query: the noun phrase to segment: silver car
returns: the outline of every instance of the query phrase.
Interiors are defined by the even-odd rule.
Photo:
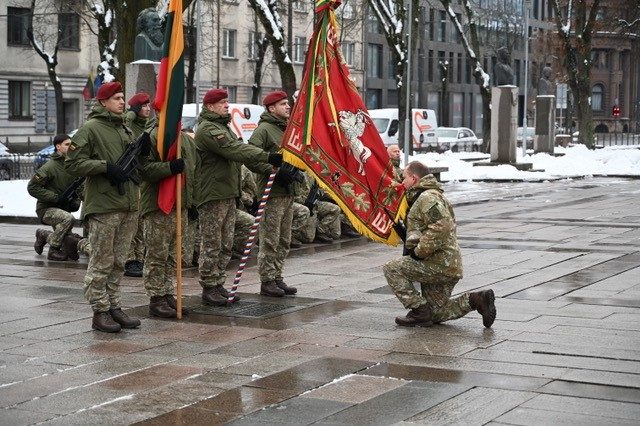
[[[427,151],[444,152],[450,150],[453,152],[466,151],[478,151],[482,142],[476,136],[474,132],[470,129],[462,127],[440,127],[427,133],[421,148],[422,151]]]

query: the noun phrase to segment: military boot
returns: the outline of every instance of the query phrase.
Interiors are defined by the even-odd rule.
[[[110,309],[109,312],[114,321],[121,325],[122,329],[123,328],[131,329],[139,327],[141,323],[139,319],[130,317],[125,313],[123,312],[121,308],[117,308],[113,309]]]
[[[432,312],[430,307],[426,304],[425,304],[413,309],[404,317],[396,317],[395,320],[396,324],[407,327],[420,326],[427,327],[433,325],[432,316]]]
[[[176,318],[177,314],[176,309],[171,307],[168,303],[165,296],[152,296],[150,300],[149,309],[150,315],[155,316],[162,318]]]
[[[52,233],[50,231],[43,229],[37,229],[36,232],[36,240],[34,244],[34,249],[38,255],[41,255],[43,251],[45,244],[46,246],[48,236]]]
[[[470,307],[482,315],[483,325],[488,328],[491,327],[496,317],[495,296],[493,290],[490,290],[469,293],[469,303]]]
[[[67,255],[58,247],[54,247],[50,246],[47,257],[48,260],[61,261],[66,261],[67,259]]]
[[[285,291],[277,286],[276,282],[272,280],[273,281],[266,281],[261,283],[260,294],[271,297],[285,297]]]
[[[77,247],[78,243],[81,239],[80,235],[74,234],[67,234],[64,238],[62,246],[62,249],[68,257],[70,259],[76,261],[79,259],[79,255]]]
[[[298,292],[296,287],[289,286],[284,282],[282,278],[277,278],[276,277],[275,282],[278,288],[282,289],[285,293],[287,295],[294,295]]]
[[[142,277],[143,275],[143,263],[139,261],[135,260],[130,260],[125,263],[125,270],[124,274],[125,276],[134,277]]]
[[[229,295],[229,291],[221,285],[219,287],[218,285],[218,290],[221,295],[228,299]],[[239,301],[240,299],[240,298],[236,292],[234,299],[235,301]]]
[[[329,244],[333,242],[334,241],[330,238],[326,236],[322,235],[316,235],[314,241],[314,243],[318,243]]]
[[[220,286],[216,286],[212,287],[207,287],[203,288],[202,295],[202,299],[205,304],[216,306],[226,306],[227,298],[220,294],[219,289]]]
[[[167,294],[163,296],[165,299],[169,307],[177,311],[177,302],[175,297],[171,294]],[[181,307],[182,315],[187,315],[189,314],[189,310],[183,306]]]
[[[92,328],[99,331],[111,333],[120,332],[121,328],[120,324],[116,323],[109,312],[94,312],[92,323]]]

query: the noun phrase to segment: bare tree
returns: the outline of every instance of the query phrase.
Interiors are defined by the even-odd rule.
[[[592,149],[594,148],[591,97],[591,84],[590,75],[592,64],[591,55],[592,39],[595,29],[596,18],[600,4],[600,0],[594,0],[590,2],[567,0],[551,0],[555,15],[555,21],[563,52],[562,57],[564,67],[568,76],[567,82],[572,91],[579,130],[579,142]]]
[[[253,29],[254,37],[252,46],[249,46],[249,58],[254,60],[253,81],[252,90],[251,103],[256,104],[260,103],[259,97],[262,86],[263,70],[265,63],[265,59],[269,44],[269,40],[266,35],[265,35],[259,31],[259,22],[257,16],[254,14]]]
[[[446,60],[439,60],[438,63],[440,74],[441,89],[440,94],[440,109],[439,113],[440,117],[440,122],[446,126],[450,125],[449,102],[448,84],[449,80],[449,67],[452,65]]]

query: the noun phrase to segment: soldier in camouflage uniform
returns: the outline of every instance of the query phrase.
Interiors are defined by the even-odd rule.
[[[239,206],[236,210],[236,222],[234,232],[233,252],[232,255],[235,258],[241,258],[247,240],[249,236],[249,232],[255,220],[255,216],[258,206],[258,192],[255,180],[254,175],[244,164],[241,168],[241,194]],[[257,236],[254,242],[254,249],[258,242]]]
[[[183,173],[185,181],[181,197],[181,216],[183,229],[188,226],[188,214],[187,207],[193,204],[192,198],[196,186],[195,177],[195,142],[185,134],[181,132],[181,158],[174,159],[169,161],[161,161],[160,156],[157,149],[152,149],[143,172],[144,181],[141,187],[141,207],[140,212],[144,225],[144,239],[147,249],[144,261],[143,278],[145,290],[150,299],[149,310],[150,315],[165,318],[173,318],[177,316],[174,285],[176,266],[175,248],[176,244],[176,205],[168,215],[158,208],[158,195],[161,180],[170,176]],[[157,127],[151,133],[152,146],[156,147],[157,139]]]
[[[291,228],[293,216],[293,204],[296,193],[296,181],[301,182],[303,177],[300,171],[287,164],[279,169],[274,181],[259,230],[260,245],[258,255],[258,268],[261,281],[261,294],[272,297],[279,297],[296,294],[297,289],[289,286],[283,281],[283,274],[284,262],[289,251],[291,238]],[[283,135],[286,128],[290,110],[287,94],[282,91],[275,91],[266,95],[263,100],[266,109],[248,143],[266,151],[274,153],[280,151]],[[260,178],[260,188],[264,190],[271,171],[268,167],[261,171]]]
[[[400,183],[403,181],[403,177],[402,170],[400,167],[401,152],[398,146],[394,144],[387,147],[387,152],[390,158],[391,163],[393,167],[394,180]]]
[[[198,120],[198,127],[195,138],[197,153],[196,174],[198,178],[197,203],[201,236],[201,246],[199,262],[200,283],[203,288],[202,298],[205,303],[220,306],[226,306],[228,292],[223,286],[226,279],[226,268],[231,257],[235,222],[236,199],[240,197],[240,164],[253,165],[263,165],[267,163],[279,167],[282,163],[282,155],[268,153],[254,146],[242,143],[228,126],[230,121],[228,95],[225,89],[212,89],[205,94],[203,102],[204,106]]]
[[[125,116],[125,123],[133,133],[134,140],[136,139],[146,130],[149,125],[151,112],[150,99],[149,95],[143,92],[139,92],[130,98],[128,102],[130,107]],[[143,261],[145,253],[145,243],[143,239],[143,222],[141,213],[138,218],[137,230],[133,237],[127,261],[125,264],[125,276],[142,277],[143,267]]]
[[[132,237],[136,229],[139,200],[139,188],[131,182],[123,169],[115,164],[133,140],[131,132],[124,124],[124,94],[119,82],[109,82],[102,85],[96,95],[97,102],[85,123],[73,137],[65,162],[65,169],[74,176],[86,176],[83,216],[89,223],[89,238],[92,250],[84,282],[84,293],[94,312],[92,327],[103,332],[117,332],[124,328],[135,328],[140,325],[140,321],[125,314],[120,307],[120,284]],[[145,145],[140,161],[144,160],[151,146]],[[123,190],[125,194],[120,194],[118,186]]]
[[[455,216],[451,205],[442,193],[442,189],[433,175],[429,175],[427,167],[415,160],[409,164],[404,172],[403,184],[407,189],[407,196],[410,206],[407,221],[405,249],[408,255],[388,262],[383,267],[385,278],[397,297],[410,312],[404,317],[396,317],[396,324],[403,326],[426,326],[462,317],[472,310],[477,310],[482,316],[484,325],[489,328],[495,320],[496,310],[494,303],[494,292],[490,290],[463,294],[453,299],[450,296],[455,285],[462,277],[462,262],[456,234]],[[420,282],[422,295],[414,287],[412,282]]]
[[[47,163],[37,170],[27,186],[28,191],[37,201],[36,212],[40,221],[53,227],[53,232],[42,229],[36,230],[36,241],[33,247],[37,253],[41,255],[46,242],[50,246],[47,256],[49,260],[63,261],[68,259],[77,260],[78,256],[77,244],[82,239],[71,233],[75,219],[71,212],[77,211],[80,207],[81,202],[80,197],[83,189],[81,185],[69,199],[62,199],[62,193],[77,179],[64,169],[64,163],[71,141],[70,137],[65,134],[55,135],[53,142],[56,151]],[[84,252],[89,251],[88,242],[84,240],[81,247]]]
[[[293,208],[292,233],[292,242],[301,243],[311,243],[315,240],[317,225],[317,216],[311,214],[309,208],[302,204],[294,201]]]
[[[331,243],[332,241],[340,238],[341,228],[340,216],[341,210],[336,204],[320,200],[326,196],[320,188],[313,188],[314,179],[308,173],[304,173],[305,179],[299,186],[300,190],[295,200],[298,203],[302,204],[309,209],[310,216],[306,226],[307,230],[300,233],[299,237],[301,242],[310,242],[314,241],[322,243]],[[308,228],[316,226],[315,234],[311,241],[305,241],[305,238],[312,234]],[[309,194],[312,189],[316,190],[316,196],[314,201],[308,199]],[[305,204],[311,201],[312,205]]]

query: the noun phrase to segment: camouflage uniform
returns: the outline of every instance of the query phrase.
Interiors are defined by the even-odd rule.
[[[402,183],[403,179],[403,171],[401,167],[400,169],[400,159],[390,159],[391,163],[393,167],[393,172],[394,180],[400,183]]]
[[[329,202],[319,200],[326,196],[321,189],[317,189],[318,193],[318,200],[316,202],[312,213],[311,210],[306,218],[306,223],[297,223],[291,228],[296,230],[296,239],[301,242],[306,243],[312,242],[317,236],[333,240],[340,238],[340,216],[341,210],[336,204]],[[314,179],[308,173],[304,173],[305,180],[298,185],[298,194],[295,199],[296,204],[300,205],[308,210],[309,206],[303,204],[307,199],[314,183]],[[298,214],[294,214],[294,220],[301,220],[305,217],[304,212],[299,211]],[[311,228],[316,228],[311,232]]]
[[[182,251],[183,249],[182,260],[183,267],[189,267],[193,265],[194,254],[199,253],[200,247],[199,219],[194,220],[188,219],[187,224],[183,231]]]
[[[316,233],[317,223],[317,216],[311,216],[310,211],[307,207],[300,203],[294,201],[293,208],[292,235],[292,240],[301,243],[310,243],[314,241]]]
[[[340,238],[341,230],[341,226],[340,217],[341,211],[340,207],[332,203],[324,201],[318,201],[315,208],[315,215],[318,221],[316,234],[329,239],[335,240]]]
[[[253,225],[255,221],[255,217],[248,213],[240,209],[236,209],[234,235],[233,249],[232,249],[234,253],[243,253],[245,245],[248,239],[250,230]]]
[[[199,207],[201,240],[199,263],[200,284],[203,288],[219,286],[224,284],[226,279],[226,268],[231,258],[235,223],[235,199],[224,199],[205,203]]]
[[[54,230],[47,238],[47,243],[52,247],[61,247],[65,236],[71,232],[75,219],[72,214],[59,208],[49,208],[45,210],[42,219],[43,223],[52,226]]]
[[[433,312],[433,322],[438,323],[464,316],[472,310],[469,304],[468,292],[453,299],[449,298],[455,285],[462,276],[462,264],[460,251],[457,240],[455,218],[452,207],[442,194],[442,190],[433,175],[427,175],[421,179],[417,185],[409,190],[407,194],[411,206],[407,219],[407,237],[406,248],[413,251],[420,260],[407,256],[390,261],[383,266],[384,276],[397,297],[407,309],[415,309],[427,303]],[[422,295],[413,287],[413,282],[420,282]]]

